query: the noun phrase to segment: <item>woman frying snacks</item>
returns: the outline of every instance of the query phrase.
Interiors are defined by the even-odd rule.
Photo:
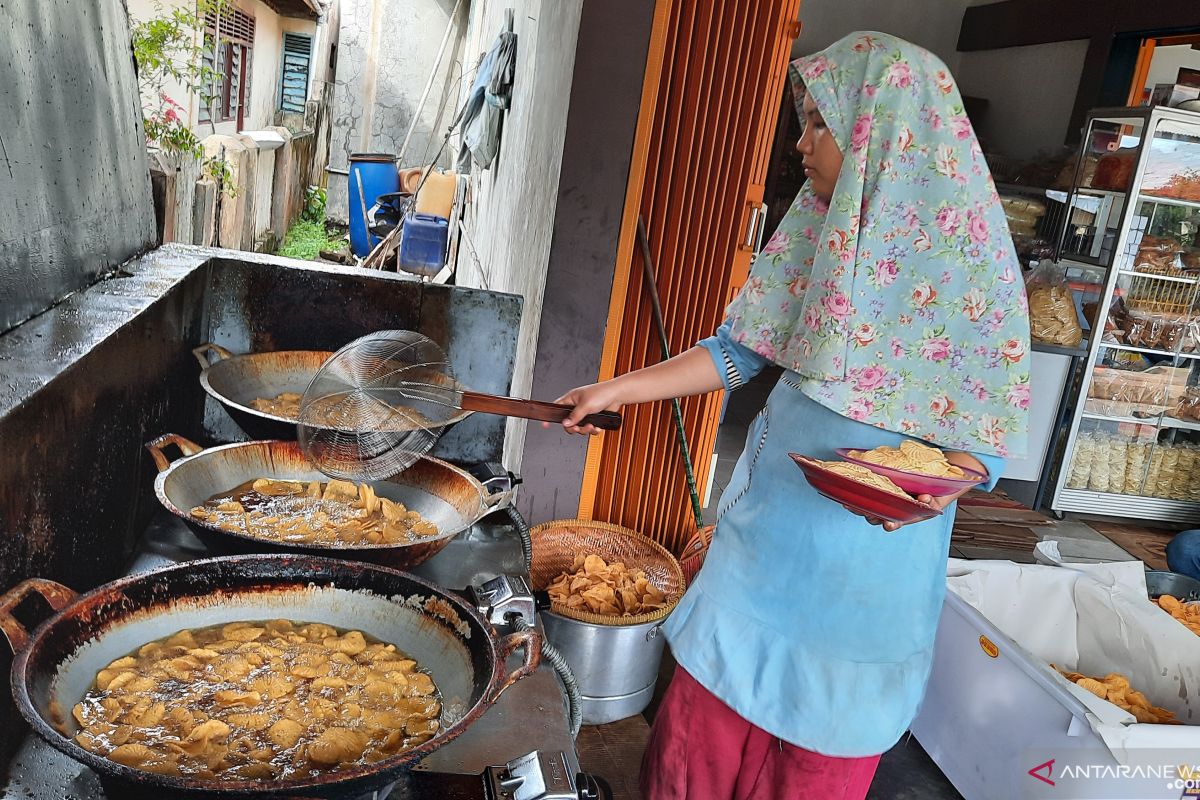
[[[576,407],[564,425],[572,432],[593,433],[577,423],[585,414],[626,405],[739,387],[771,362],[786,370],[748,432],[746,446],[719,506],[717,527],[705,565],[664,627],[679,668],[658,712],[643,767],[642,784],[648,800],[684,798],[862,798],[880,757],[907,729],[923,696],[943,594],[955,496],[918,498],[948,511],[940,517],[903,527],[858,516],[815,493],[787,455],[791,451],[831,460],[838,446],[866,450],[920,439],[944,450],[950,463],[987,474],[986,489],[999,479],[1005,457],[1024,453],[1029,399],[1028,319],[1023,284],[998,197],[955,84],[940,59],[886,33],[857,33],[791,65],[805,131],[797,146],[808,180],[774,236],[762,250],[717,334],[672,360],[568,393],[560,400]]]

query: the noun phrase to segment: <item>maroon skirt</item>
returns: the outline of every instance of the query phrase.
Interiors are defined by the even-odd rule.
[[[746,721],[696,681],[679,666],[657,712],[642,766],[640,782],[644,800],[862,800],[866,795],[881,756],[846,758],[826,756],[791,745]]]

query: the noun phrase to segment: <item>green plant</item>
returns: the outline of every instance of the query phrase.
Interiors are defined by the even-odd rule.
[[[143,125],[147,142],[170,154],[193,158],[201,163],[203,171],[230,193],[232,173],[223,158],[205,156],[200,139],[189,125],[185,109],[166,93],[167,83],[175,83],[197,96],[202,104],[210,107],[216,98],[213,89],[221,84],[222,74],[205,63],[206,17],[228,13],[234,0],[199,0],[187,7],[165,7],[160,0],[155,0],[155,17],[142,21],[131,21],[131,41],[143,103]]]
[[[288,232],[283,245],[278,251],[278,255],[307,260],[315,260],[322,250],[336,251],[343,247],[343,237],[339,235],[332,235],[327,232],[323,218],[318,221],[309,219],[303,216],[292,225]]]
[[[302,219],[312,222],[318,222],[322,223],[326,220],[327,193],[324,188],[317,186],[309,186],[305,192],[304,205],[301,214]]]

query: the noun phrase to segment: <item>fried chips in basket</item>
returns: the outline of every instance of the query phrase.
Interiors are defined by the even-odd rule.
[[[880,475],[861,465],[847,462],[825,461],[817,461],[817,463],[828,471],[881,490],[911,499],[910,495],[885,476]]]
[[[1194,602],[1186,603],[1171,595],[1162,595],[1154,601],[1160,608],[1168,613],[1194,633],[1200,636],[1200,602]]]
[[[653,584],[641,569],[628,569],[623,562],[608,563],[597,554],[577,555],[570,571],[562,572],[547,588],[551,600],[572,609],[587,610],[593,613],[610,616],[636,616],[665,607],[667,599],[665,593]]]
[[[1132,688],[1128,679],[1121,674],[1111,673],[1102,678],[1093,678],[1077,672],[1064,670],[1052,664],[1051,666],[1067,679],[1095,695],[1116,705],[1133,715],[1139,723],[1164,724],[1181,724],[1175,717],[1174,713],[1164,708],[1153,706],[1143,693]]]
[[[950,478],[965,478],[967,473],[947,460],[944,453],[938,449],[907,439],[897,448],[883,446],[867,451],[851,451],[849,455],[858,460],[888,468],[935,477]]]

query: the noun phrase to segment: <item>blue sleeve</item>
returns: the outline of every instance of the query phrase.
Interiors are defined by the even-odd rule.
[[[993,490],[1003,474],[1005,462],[1004,458],[996,455],[975,453],[970,453],[971,456],[975,458],[984,466],[988,473],[988,480],[976,487],[981,490],[989,492]]]
[[[733,341],[728,323],[723,323],[717,330],[714,336],[701,340],[698,345],[708,350],[721,377],[725,390],[730,391],[739,388],[756,375],[769,363],[764,357],[737,342]]]

